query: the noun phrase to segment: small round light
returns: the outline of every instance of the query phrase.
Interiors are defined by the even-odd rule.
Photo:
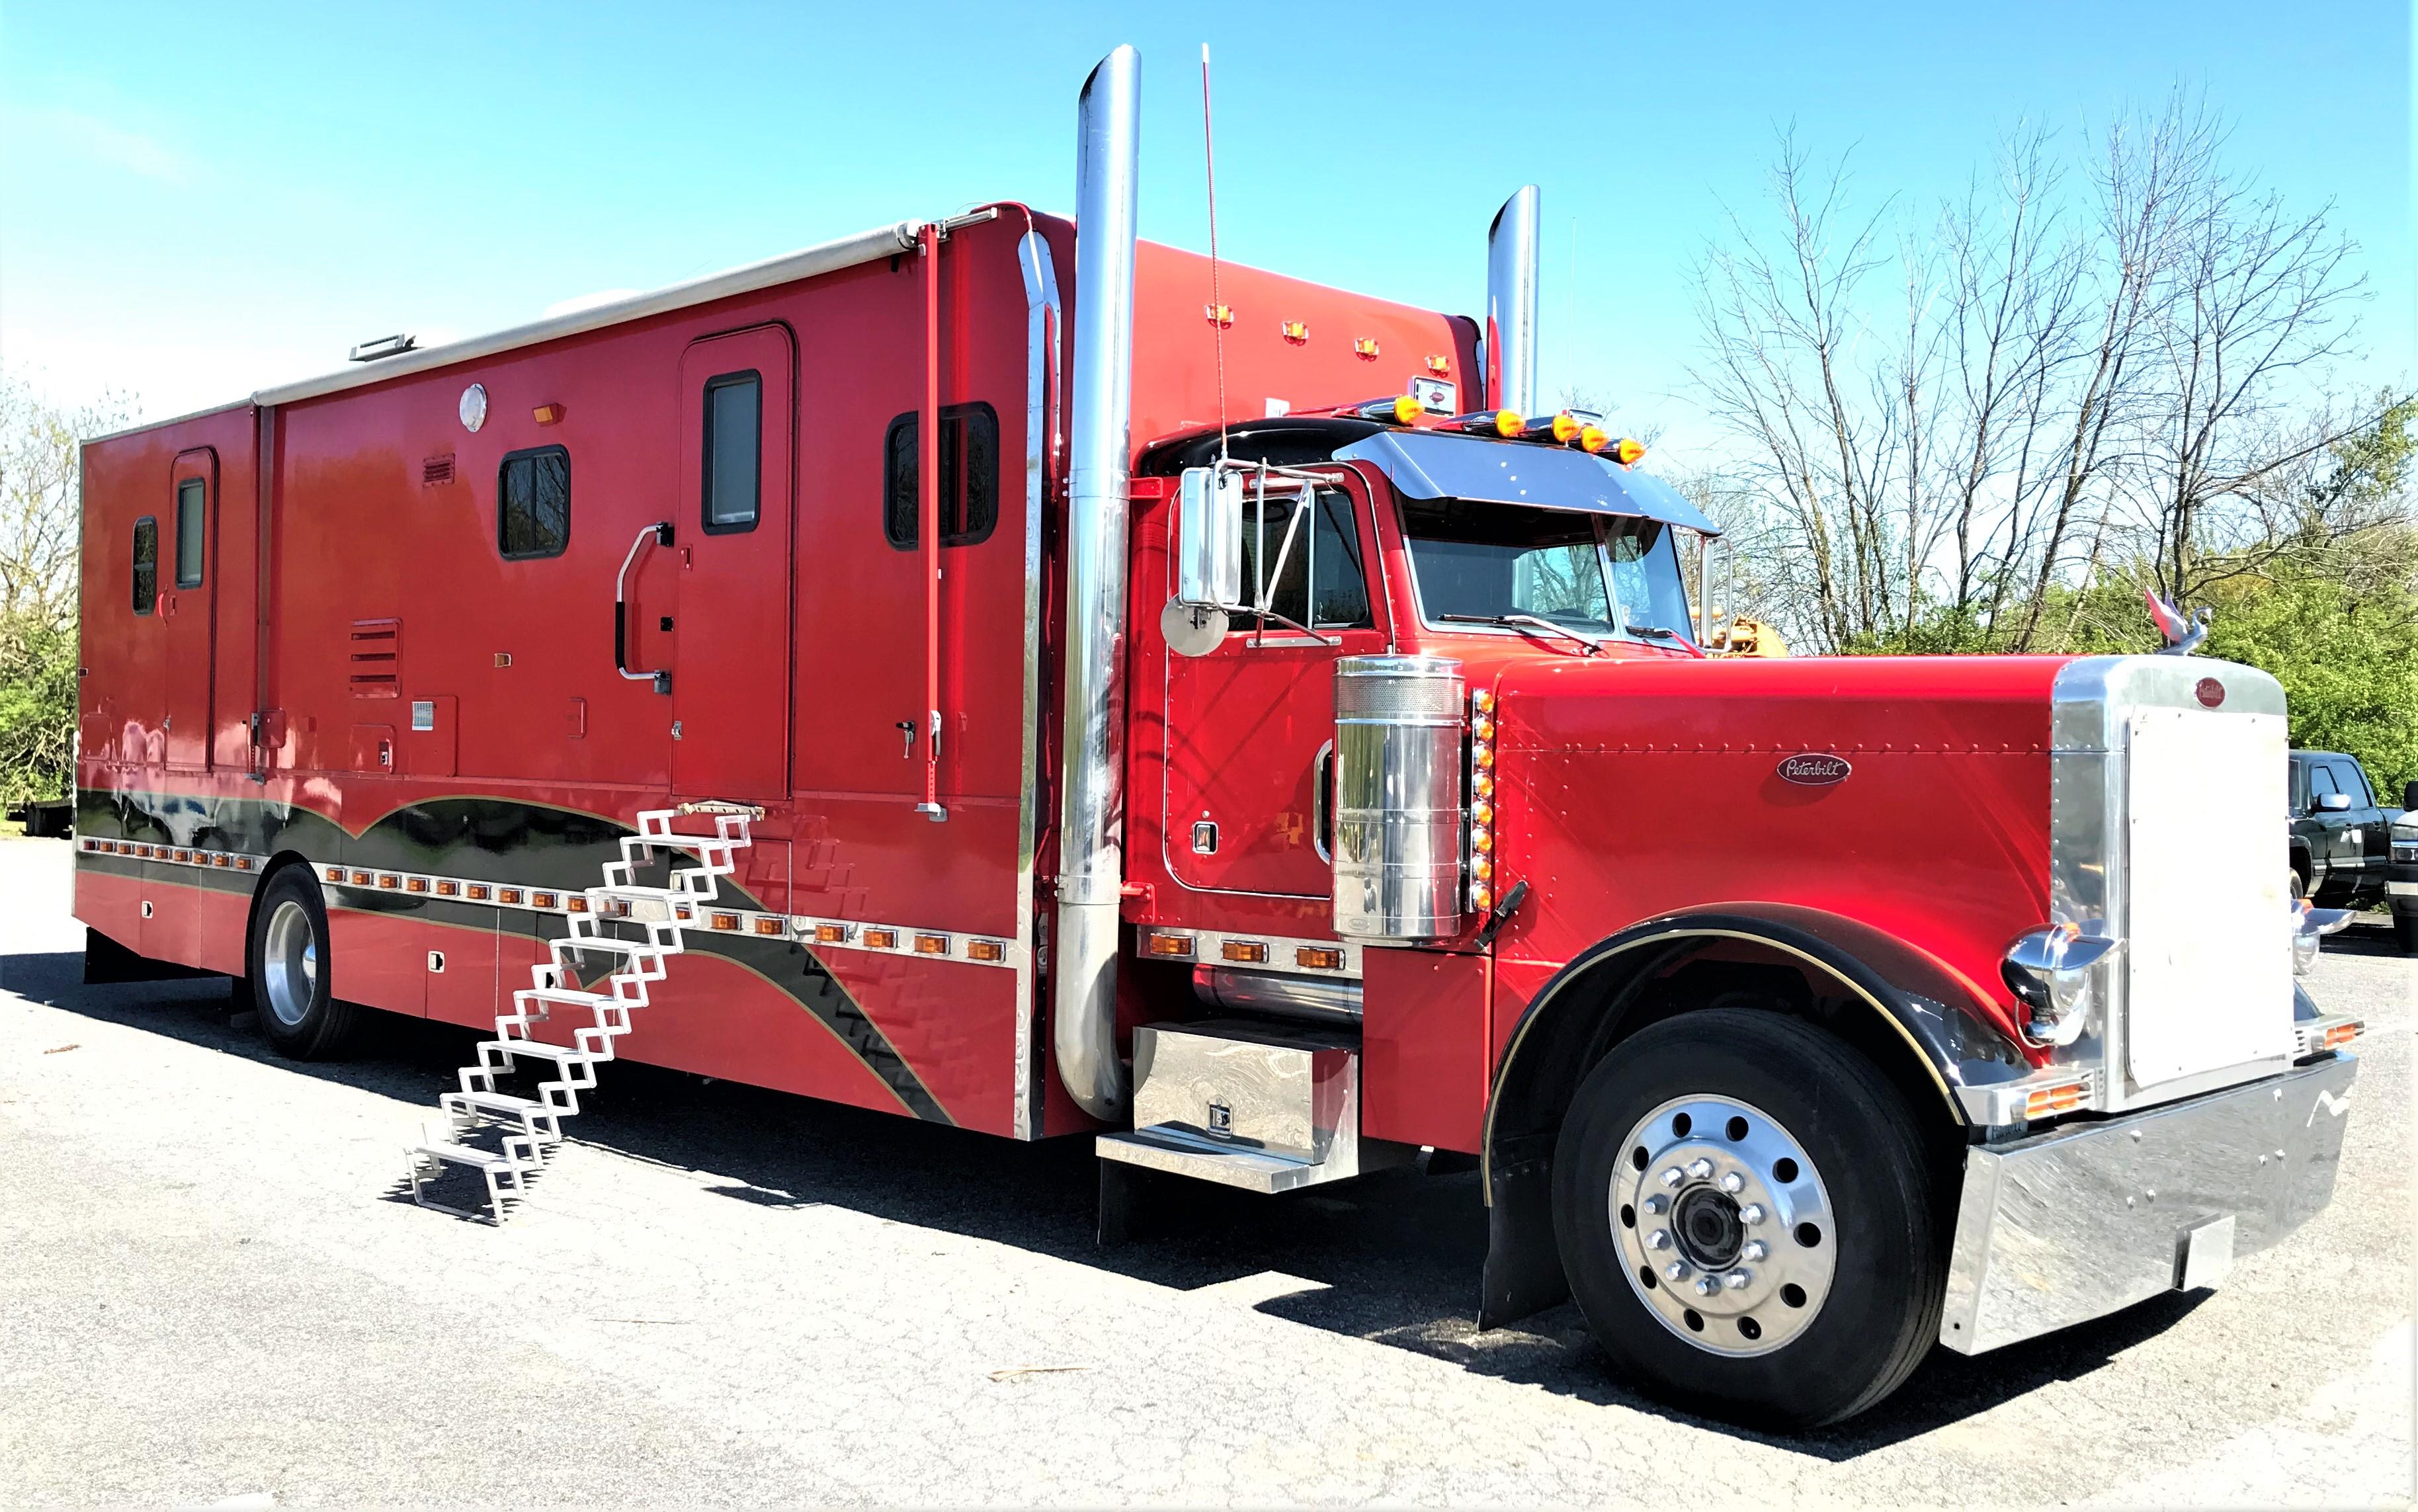
[[[1482,714],[1473,724],[1473,734],[1477,740],[1488,741],[1493,740],[1495,733],[1495,727],[1492,721]]]
[[[1472,817],[1475,822],[1483,825],[1492,823],[1493,819],[1493,812],[1491,804],[1482,798],[1472,807]]]
[[[1481,854],[1491,852],[1493,843],[1491,832],[1483,826],[1473,827],[1471,841],[1474,849]]]
[[[1473,789],[1481,798],[1490,796],[1494,788],[1493,779],[1488,771],[1480,771],[1473,777]]]
[[[1493,750],[1481,744],[1474,752],[1473,759],[1476,766],[1481,769],[1491,769],[1494,764],[1495,759]]]
[[[1496,412],[1494,419],[1494,428],[1499,435],[1507,438],[1518,436],[1525,427],[1525,419],[1515,410],[1503,409]]]
[[[1544,428],[1556,443],[1569,444],[1580,435],[1583,426],[1575,416],[1566,410],[1553,416]]]
[[[1473,875],[1481,881],[1491,879],[1493,873],[1492,863],[1488,856],[1481,854],[1473,859],[1472,867]]]
[[[1473,907],[1481,909],[1491,909],[1492,902],[1492,895],[1491,890],[1482,884],[1472,887],[1471,899]]]
[[[1612,438],[1607,433],[1592,425],[1582,426],[1576,444],[1583,450],[1591,454],[1600,453],[1611,442]]]
[[[1473,696],[1473,706],[1480,713],[1492,712],[1495,705],[1495,699],[1492,691],[1480,689]]]
[[[489,405],[488,395],[482,383],[472,383],[463,392],[459,401],[458,413],[461,422],[467,431],[475,434],[482,428],[488,415]]]
[[[1614,443],[1613,453],[1616,461],[1625,466],[1632,466],[1645,456],[1646,449],[1643,443],[1632,438],[1624,437]]]
[[[1423,412],[1423,406],[1418,399],[1413,395],[1403,394],[1393,401],[1392,411],[1396,423],[1408,426],[1415,423]]]

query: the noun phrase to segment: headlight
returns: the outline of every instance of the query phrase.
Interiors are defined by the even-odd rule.
[[[2406,839],[2396,835],[2393,841],[2391,858],[2395,864],[2418,864],[2418,839]]]
[[[2028,932],[2010,946],[2002,963],[2002,977],[2029,1011],[2022,1031],[2036,1045],[2060,1046],[2071,1045],[2084,1031],[2091,1004],[2091,969],[2114,950],[2117,942],[2094,932],[2102,925],[2092,920],[2088,925],[2071,923]]]

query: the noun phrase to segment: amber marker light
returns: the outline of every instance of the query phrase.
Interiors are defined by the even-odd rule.
[[[1524,438],[1567,445],[1576,440],[1584,428],[1582,422],[1568,410],[1552,416],[1530,420],[1522,434]]]
[[[392,874],[383,874],[377,878],[377,886],[382,890],[398,890],[401,885],[401,879],[399,876]]]
[[[1306,343],[1308,338],[1308,328],[1305,322],[1289,320],[1281,323],[1281,331],[1283,338],[1289,342],[1299,344]]]
[[[995,963],[1004,959],[1004,947],[999,940],[976,939],[969,942],[967,949],[968,958],[975,961]]]
[[[1488,856],[1480,854],[1472,861],[1472,875],[1481,881],[1490,880],[1494,873],[1492,860]]]
[[[709,928],[719,931],[737,931],[740,927],[740,918],[735,912],[713,912],[709,917]]]
[[[1481,689],[1473,694],[1473,707],[1481,714],[1491,712],[1495,705],[1495,696],[1490,690]]]
[[[1623,466],[1631,466],[1644,458],[1646,449],[1643,443],[1632,438],[1623,437],[1613,444],[1612,452],[1615,459]]]
[[[754,933],[759,936],[776,937],[783,934],[785,927],[781,919],[774,917],[758,917],[754,922]]]
[[[1576,445],[1590,454],[1599,454],[1613,442],[1609,434],[1593,425],[1584,425],[1580,430]]]
[[[815,939],[819,944],[843,944],[847,942],[848,932],[846,924],[831,923],[821,923],[815,926]]]
[[[519,906],[523,901],[524,894],[521,889],[506,887],[500,890],[498,895],[498,901],[504,905]]]
[[[1444,355],[1431,354],[1426,359],[1426,366],[1429,373],[1439,375],[1446,374],[1450,371],[1451,364],[1449,357]]]
[[[550,426],[559,422],[564,418],[565,408],[561,404],[550,403],[535,406],[532,413],[535,422],[541,426]]]
[[[897,943],[895,931],[888,929],[868,929],[863,932],[862,942],[865,948],[885,951],[895,949]]]
[[[1303,968],[1314,970],[1341,970],[1344,963],[1343,952],[1338,947],[1303,946],[1295,950],[1296,964]]]
[[[1423,406],[1414,395],[1405,394],[1368,402],[1353,407],[1359,418],[1408,426],[1416,422],[1423,413]]]
[[[1380,355],[1380,344],[1375,338],[1363,337],[1354,339],[1354,354],[1365,359],[1376,359]]]
[[[356,870],[351,873],[351,881],[353,885],[365,886],[373,885],[374,880],[373,874],[363,870]]]
[[[486,884],[471,883],[467,888],[467,896],[474,901],[486,901],[491,896],[491,890]]]
[[[2081,1105],[2086,1087],[2085,1083],[2077,1081],[2030,1092],[2027,1098],[2026,1114],[2027,1119],[2071,1111]]]
[[[1207,322],[1221,328],[1231,327],[1234,321],[1234,313],[1232,307],[1220,304],[1204,306],[1204,315]]]
[[[914,937],[913,948],[916,954],[923,955],[946,955],[949,952],[949,941],[946,936],[940,935],[919,934]]]
[[[531,906],[538,909],[552,909],[558,906],[558,895],[552,893],[541,892],[533,894],[531,898]]]
[[[589,908],[589,901],[584,895],[572,895],[566,901],[567,910],[572,913],[587,913]],[[620,914],[626,914],[629,910],[625,902],[616,911]]]
[[[1147,955],[1162,958],[1189,958],[1194,955],[1195,947],[1193,939],[1186,936],[1159,932],[1152,932],[1144,937],[1143,949]]]
[[[1222,943],[1221,955],[1225,961],[1247,964],[1261,964],[1267,962],[1269,952],[1266,943],[1259,941],[1229,940]]]
[[[409,879],[407,885],[407,891],[417,893],[427,893],[430,890],[430,882],[424,878],[414,877]]]

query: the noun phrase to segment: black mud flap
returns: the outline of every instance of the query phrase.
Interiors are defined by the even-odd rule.
[[[1482,1272],[1477,1327],[1482,1330],[1507,1325],[1564,1302],[1570,1296],[1553,1224],[1550,1160],[1537,1159],[1493,1169],[1492,1175],[1489,1247]]]

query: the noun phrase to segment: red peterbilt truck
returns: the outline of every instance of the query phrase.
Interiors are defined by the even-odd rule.
[[[1781,1427],[1835,1420],[1880,1400],[1935,1344],[1979,1352],[2222,1275],[2330,1199],[2360,1029],[2296,988],[2296,929],[2274,840],[2286,763],[2281,690],[2255,669],[2176,656],[1767,660],[1713,654],[1676,543],[1714,526],[1588,420],[1535,403],[1536,191],[1514,195],[1492,229],[1483,319],[1419,311],[1136,241],[1138,59],[1121,48],[1084,86],[1076,221],[1006,204],[890,228],[450,346],[388,341],[344,371],[87,444],[76,893],[96,979],[194,969],[237,977],[277,1049],[333,1055],[364,1006],[495,1029],[409,1163],[415,1192],[482,1181],[498,1218],[610,1060],[638,1061],[1000,1134],[1096,1138],[1105,1238],[1188,1181],[1278,1194],[1422,1158],[1476,1157],[1492,1226],[1478,1316],[1490,1327],[1574,1296],[1609,1353],[1650,1388],[1696,1410]]]

